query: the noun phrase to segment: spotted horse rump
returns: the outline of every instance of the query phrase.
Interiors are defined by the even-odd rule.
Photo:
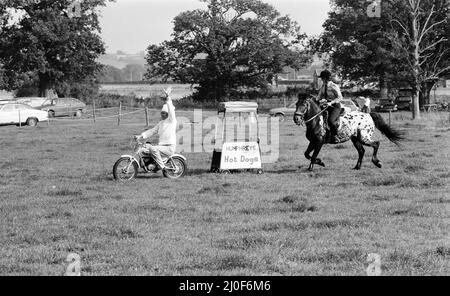
[[[375,123],[370,114],[355,111],[345,114],[339,118],[339,126],[337,132],[337,134],[340,139],[339,143],[347,142],[354,136],[364,143],[370,143],[374,134],[375,130]]]

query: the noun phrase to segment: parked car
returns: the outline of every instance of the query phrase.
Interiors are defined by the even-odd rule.
[[[412,97],[406,96],[407,97],[400,96],[396,98],[395,103],[397,105],[397,109],[400,110],[405,110],[410,111],[412,106]]]
[[[0,106],[0,125],[14,125],[25,124],[31,126],[36,126],[39,121],[44,121],[48,119],[48,113],[44,111],[38,110],[27,105],[18,103],[8,103]]]
[[[390,112],[388,111],[394,112],[398,111],[398,108],[394,101],[390,99],[382,99],[378,102],[380,103],[376,106],[375,107],[375,111],[378,112]]]
[[[343,99],[341,102],[342,107],[344,108],[347,113],[355,111],[361,111],[361,109],[350,99]]]
[[[281,120],[279,121],[284,121],[285,117],[288,116],[293,116],[296,110],[296,102],[294,102],[286,107],[274,108],[270,109],[269,112],[270,116],[274,116],[279,118]]]
[[[412,106],[413,94],[413,93],[412,89],[399,89],[398,92],[398,94],[395,100],[396,105],[397,103],[398,110],[406,110],[410,111]]]
[[[14,103],[17,101],[13,100],[8,100],[10,99],[6,100],[0,100],[0,105],[4,105],[10,103]]]
[[[16,99],[16,102],[28,105],[34,108],[38,108],[42,106],[44,102],[45,102],[49,99],[45,97],[20,97]]]
[[[74,98],[58,98],[54,99],[48,99],[38,108],[48,112],[49,117],[60,116],[72,116],[81,117],[83,112],[85,112],[86,108],[86,104]]]

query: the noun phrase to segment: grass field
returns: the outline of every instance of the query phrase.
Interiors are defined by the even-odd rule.
[[[97,122],[69,120],[40,125],[36,128],[0,127],[0,275],[63,275],[66,269],[65,259],[71,251],[81,255],[81,275],[366,275],[368,253],[378,253],[381,257],[383,275],[450,275],[449,196],[450,182],[450,129],[448,113],[425,115],[426,119],[418,122],[410,121],[407,113],[393,115],[393,125],[407,132],[407,139],[400,148],[384,140],[378,154],[385,167],[378,169],[370,163],[371,150],[367,148],[367,155],[361,171],[352,170],[357,160],[357,153],[351,143],[323,148],[321,156],[327,166],[307,173],[308,162],[302,157],[307,145],[304,135],[305,130],[288,121],[280,124],[281,153],[278,162],[264,166],[266,173],[260,176],[249,173],[218,175],[208,173],[211,157],[209,153],[186,154],[190,170],[187,176],[174,182],[158,175],[150,176],[143,175],[131,183],[119,184],[112,180],[112,167],[118,156],[129,152],[129,136],[141,131],[145,121],[142,114],[124,120],[119,128],[114,120]],[[189,116],[189,112],[178,111],[178,115]]]

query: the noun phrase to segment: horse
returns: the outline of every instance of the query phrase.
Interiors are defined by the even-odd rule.
[[[380,145],[380,141],[373,141],[372,138],[376,128],[392,142],[398,146],[400,141],[404,139],[402,132],[394,129],[387,125],[381,116],[376,113],[363,113],[358,111],[350,112],[340,116],[337,134],[341,140],[338,142],[332,142],[329,136],[326,120],[323,115],[326,109],[322,110],[314,98],[308,98],[299,95],[294,116],[294,122],[298,125],[306,124],[306,137],[310,142],[307,149],[304,154],[306,158],[311,161],[308,170],[312,171],[315,164],[324,167],[326,166],[318,156],[324,144],[339,144],[351,140],[358,152],[359,157],[354,170],[360,170],[365,152],[364,146],[369,146],[373,148],[372,162],[377,168],[382,168],[382,164],[377,155]]]

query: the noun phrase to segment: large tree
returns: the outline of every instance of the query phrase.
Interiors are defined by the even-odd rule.
[[[442,77],[450,73],[450,0],[402,0],[395,3],[397,4],[396,14],[392,16],[392,26],[394,29],[391,33],[391,41],[397,51],[404,54],[402,60],[406,66],[409,73],[409,78],[408,82],[415,92],[413,103],[413,118],[420,118],[420,114],[419,103],[429,103],[425,100],[419,101],[420,97],[426,98],[437,81]]]
[[[335,69],[339,71],[345,78],[352,80],[379,80],[383,98],[387,95],[387,81],[392,79],[390,73],[397,73],[399,69],[398,64],[398,57],[392,49],[392,45],[388,38],[388,33],[391,27],[389,21],[390,15],[386,13],[382,13],[379,17],[369,17],[367,10],[369,4],[367,1],[355,0],[334,0],[328,18],[323,25],[324,31],[319,40],[314,44],[316,50],[329,56]],[[383,5],[386,10],[388,4],[387,3]]]
[[[367,7],[370,2],[359,0],[333,0],[333,9],[324,25],[325,31],[315,46],[317,50],[329,54],[333,65],[347,77],[351,79],[374,78],[379,80],[381,86],[386,86],[386,81],[390,81],[394,85],[409,85],[416,93],[416,97],[413,102],[413,118],[420,117],[419,106],[419,93],[424,98],[428,96],[431,89],[437,80],[448,72],[448,65],[450,60],[449,43],[449,0],[380,0],[381,14],[378,18],[367,13]]]
[[[200,0],[207,4],[207,8],[183,12],[174,19],[173,39],[158,45],[149,45],[147,52],[148,67],[147,78],[160,77],[170,78],[184,83],[199,84],[197,98],[204,100],[209,99],[222,100],[227,98],[231,91],[243,87],[265,87],[271,78],[282,71],[283,67],[288,65],[297,68],[304,64],[308,59],[301,51],[301,44],[305,36],[300,33],[299,26],[288,17],[280,15],[271,5],[256,0]]]
[[[106,5],[106,0],[86,0],[82,1],[70,0],[1,0],[0,5],[0,62],[3,66],[6,86],[9,89],[17,89],[29,80],[36,81],[41,96],[46,96],[48,90],[62,83],[80,83],[94,76],[102,66],[97,61],[98,56],[104,53],[104,45],[100,37],[100,28],[97,8]]]

